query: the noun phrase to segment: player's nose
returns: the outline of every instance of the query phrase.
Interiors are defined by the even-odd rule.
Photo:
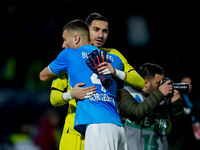
[[[99,30],[98,37],[102,38],[103,36],[103,35],[102,31],[100,31]]]
[[[64,49],[66,49],[67,48],[65,42],[63,42],[62,47]]]

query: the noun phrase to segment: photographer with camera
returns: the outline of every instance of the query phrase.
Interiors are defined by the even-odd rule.
[[[121,103],[119,101],[118,107],[119,113],[123,122],[125,127],[128,145],[128,150],[146,150],[150,149],[161,150],[168,150],[168,141],[167,136],[170,132],[171,128],[173,128],[174,119],[177,121],[184,116],[184,111],[182,105],[180,101],[180,94],[178,90],[174,90],[174,87],[171,80],[167,80],[162,83],[164,76],[164,70],[159,66],[155,64],[150,63],[146,63],[139,67],[138,73],[143,77],[145,83],[145,87],[141,90],[134,89],[128,86],[124,87],[124,92]]]

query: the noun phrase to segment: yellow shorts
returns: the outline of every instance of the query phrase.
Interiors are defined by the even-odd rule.
[[[85,137],[81,135],[78,135],[64,132],[63,131],[62,136],[60,142],[59,150],[84,150],[84,147]]]

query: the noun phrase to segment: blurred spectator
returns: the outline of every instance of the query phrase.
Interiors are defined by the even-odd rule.
[[[181,100],[183,104],[186,116],[185,115],[185,119],[177,124],[176,125],[177,127],[175,132],[179,134],[173,134],[173,141],[171,142],[174,146],[176,144],[181,145],[180,148],[182,150],[188,149],[197,150],[199,149],[200,141],[200,135],[199,137],[200,129],[199,123],[200,121],[200,99],[195,96],[193,92],[193,81],[191,77],[182,75],[178,75],[175,79],[174,81],[176,82],[187,83],[189,84],[189,90],[188,94],[182,94],[181,96]]]
[[[38,124],[37,134],[36,135],[34,139],[35,144],[39,146],[42,150],[58,150],[58,147],[56,143],[56,129],[59,121],[59,117],[57,113],[54,111],[50,109],[45,112],[44,116],[42,116]]]
[[[26,78],[24,87],[29,90],[32,91],[38,90],[39,89],[43,90],[45,89],[49,89],[50,85],[49,86],[48,82],[40,82],[39,78],[38,80],[38,75],[40,71],[44,68],[44,61],[40,59],[35,59],[37,60],[34,60],[31,64],[28,69]]]
[[[20,129],[20,132],[18,133],[13,133],[10,135],[10,139],[11,143],[15,144],[15,143],[23,141],[29,141],[30,139],[31,129],[31,125],[26,123],[24,125],[23,123]]]
[[[20,132],[18,133],[12,133],[9,138],[10,141],[13,145],[13,149],[16,150],[41,150],[40,148],[33,143],[31,135],[32,128],[30,124],[26,123],[25,123],[21,125]]]
[[[0,80],[1,86],[8,87],[8,86],[13,88],[15,85],[13,84],[16,77],[16,72],[17,60],[16,58],[11,56],[12,57],[10,57],[3,63],[1,64],[5,64],[4,65],[0,71],[1,75],[0,73]]]

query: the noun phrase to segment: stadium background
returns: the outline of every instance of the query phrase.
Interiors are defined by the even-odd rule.
[[[93,1],[87,0],[83,1],[77,0],[61,1],[13,1],[9,0],[0,5],[0,43],[1,53],[0,68],[0,143],[6,142],[7,138],[10,134],[18,131],[21,124],[25,122],[32,124],[36,124],[41,115],[49,108],[52,108],[49,101],[50,86],[51,82],[44,83],[39,80],[39,72],[53,60],[62,49],[62,28],[68,22],[75,19],[80,19],[85,20],[88,15],[93,12],[98,12],[105,16],[109,22],[109,37],[104,47],[114,48],[120,51],[127,59],[132,66],[137,70],[141,63],[150,62],[156,63],[164,68],[166,77],[174,78],[179,74],[186,74],[192,76],[194,87],[194,95],[198,93],[198,86],[200,83],[198,73],[199,55],[200,57],[199,46],[197,43],[199,38],[197,33],[198,25],[197,19],[198,19],[196,4],[188,1],[180,1],[176,0],[157,2],[150,1],[110,2],[104,0],[100,1]],[[60,120],[59,127],[62,128],[68,107],[66,106],[53,109],[59,114]]]

